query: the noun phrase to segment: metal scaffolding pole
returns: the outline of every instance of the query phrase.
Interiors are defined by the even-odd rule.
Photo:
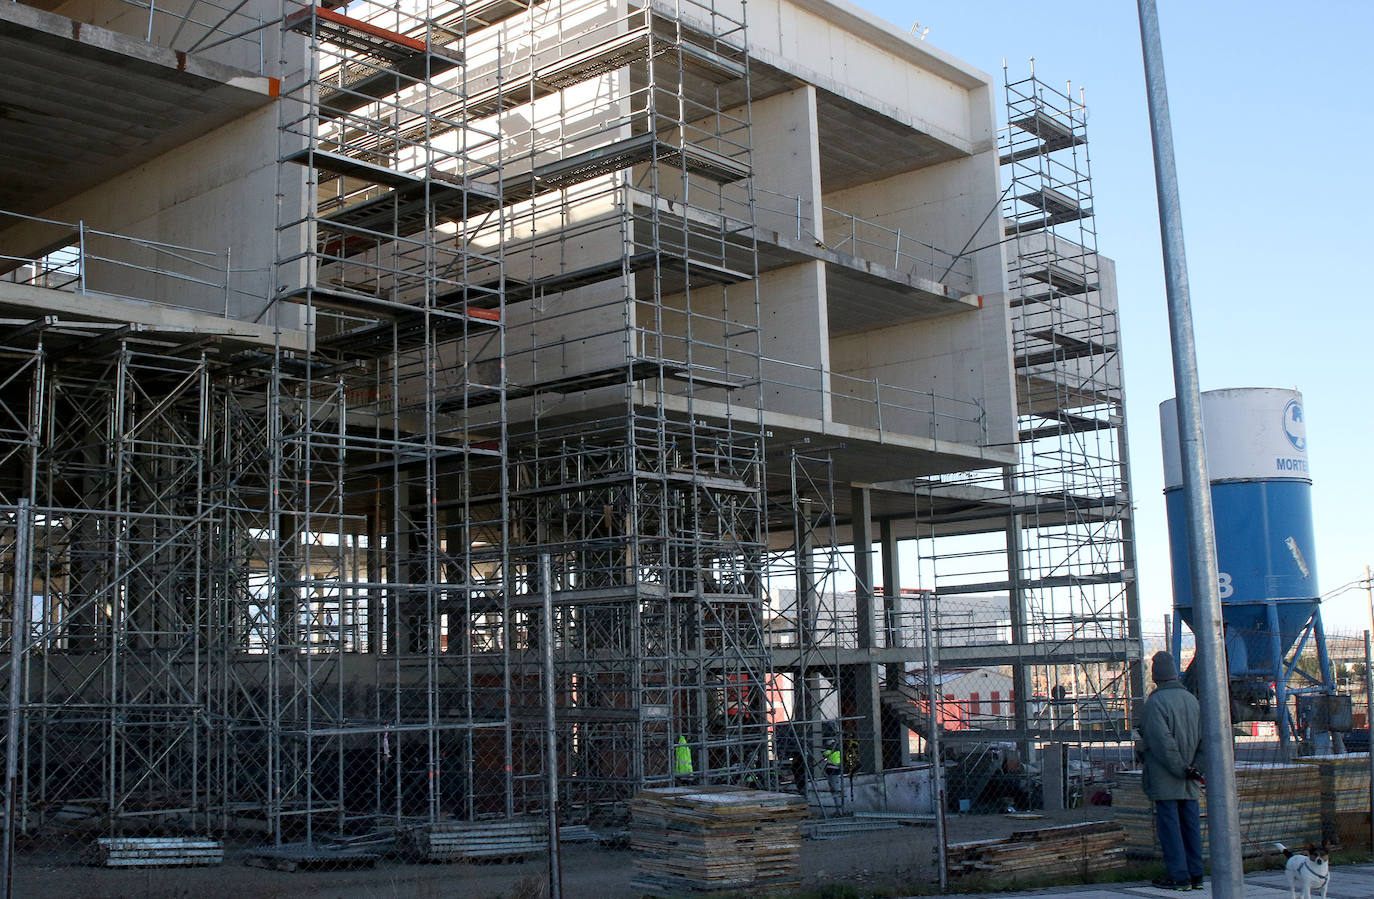
[[[3,837],[0,841],[0,875],[3,879],[3,896],[7,899],[12,895],[14,856],[16,793],[18,786],[18,766],[20,722],[24,684],[24,654],[28,635],[32,585],[29,578],[32,532],[32,506],[29,498],[21,498],[14,513],[15,527],[12,619],[11,623],[6,744],[6,763]]]

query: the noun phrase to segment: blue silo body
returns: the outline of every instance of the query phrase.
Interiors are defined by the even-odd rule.
[[[1218,559],[1219,583],[1231,675],[1273,682],[1279,678],[1280,653],[1289,655],[1320,607],[1302,396],[1293,390],[1249,388],[1204,392],[1202,405]],[[1176,613],[1191,628],[1194,624],[1192,587],[1189,575],[1184,493],[1182,489],[1174,400],[1161,404],[1166,476],[1166,497]]]
[[[1318,606],[1315,563],[1310,552],[1302,553],[1309,575],[1304,578],[1288,541],[1300,548],[1314,546],[1310,483],[1292,480],[1213,482],[1212,493],[1219,571],[1226,574],[1220,584],[1232,675],[1272,675],[1277,665],[1266,605],[1276,604],[1281,648],[1289,652]],[[1166,490],[1175,605],[1178,617],[1193,627],[1193,602],[1187,560],[1184,496],[1182,488]],[[1234,644],[1237,639],[1243,643],[1244,659],[1240,658]]]

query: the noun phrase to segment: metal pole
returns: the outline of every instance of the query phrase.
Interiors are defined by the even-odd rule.
[[[1244,881],[1229,702],[1229,685],[1224,656],[1215,538],[1203,432],[1183,228],[1174,156],[1162,47],[1155,0],[1137,0],[1154,159],[1173,361],[1183,481],[1187,510],[1187,532],[1202,713],[1202,737],[1206,755],[1209,838],[1213,882],[1212,895],[1218,899],[1243,899]]]
[[[21,499],[15,517],[14,574],[6,748],[6,769],[3,838],[0,842],[0,875],[3,879],[3,898],[8,899],[12,896],[14,825],[16,808],[19,726],[24,651],[29,627],[29,610],[32,588],[29,563],[32,515],[30,499]]]
[[[1366,715],[1367,732],[1374,733],[1374,673],[1371,669],[1374,665],[1374,653],[1371,649],[1371,633],[1367,629],[1364,633],[1365,655]],[[1374,856],[1374,745],[1369,745],[1368,754],[1371,781],[1369,793],[1370,803],[1371,845],[1371,855]],[[1372,611],[1374,611],[1374,595],[1371,596]],[[1370,588],[1372,594],[1374,594],[1374,588]]]
[[[561,862],[559,854],[558,817],[558,776],[556,734],[554,667],[554,637],[550,555],[544,552],[540,557],[540,575],[543,594],[543,669],[545,716],[548,834],[549,899],[561,899]]]
[[[930,604],[933,600],[933,594],[926,593],[922,595],[922,620],[927,690],[927,736],[932,764],[932,790],[934,806],[939,889],[943,893],[948,889],[946,827],[945,816],[945,796],[942,763],[940,755],[939,728],[937,705],[939,687],[936,674],[933,631],[930,612]]]

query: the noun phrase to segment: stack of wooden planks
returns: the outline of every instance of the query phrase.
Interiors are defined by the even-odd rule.
[[[1109,821],[1092,821],[1016,832],[1006,838],[950,844],[947,855],[948,872],[951,879],[980,874],[988,886],[1006,885],[1040,877],[1072,873],[1084,876],[1121,867],[1126,864],[1125,835],[1120,823]]]
[[[90,852],[91,863],[108,867],[149,867],[218,866],[223,862],[223,848],[221,842],[207,838],[187,837],[118,837],[98,839]]]
[[[763,887],[772,890],[800,888],[800,822],[808,816],[804,800],[798,795],[725,787],[675,787],[641,791],[631,803],[630,842],[635,853],[633,886],[647,893],[675,895],[685,892]]]
[[[517,861],[547,851],[547,824],[544,818],[485,822],[443,822],[406,829],[398,833],[398,848],[406,855],[415,859],[434,862],[469,861]]]
[[[1243,854],[1250,856],[1272,852],[1275,840],[1297,848],[1321,837],[1320,775],[1312,765],[1237,762],[1235,769]],[[1157,857],[1159,852],[1155,836],[1153,805],[1143,794],[1140,770],[1118,772],[1113,797],[1114,815],[1127,831],[1127,853],[1137,857]],[[1204,845],[1207,844],[1208,822],[1205,791],[1200,807]]]
[[[1349,848],[1367,848],[1370,844],[1370,759],[1368,753],[1347,753],[1339,755],[1298,758],[1299,763],[1313,766],[1319,771],[1323,838],[1330,843]]]

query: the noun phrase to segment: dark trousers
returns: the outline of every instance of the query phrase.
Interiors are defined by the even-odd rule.
[[[1202,879],[1204,871],[1198,800],[1159,800],[1154,802],[1157,833],[1168,877],[1175,882],[1185,882]]]

